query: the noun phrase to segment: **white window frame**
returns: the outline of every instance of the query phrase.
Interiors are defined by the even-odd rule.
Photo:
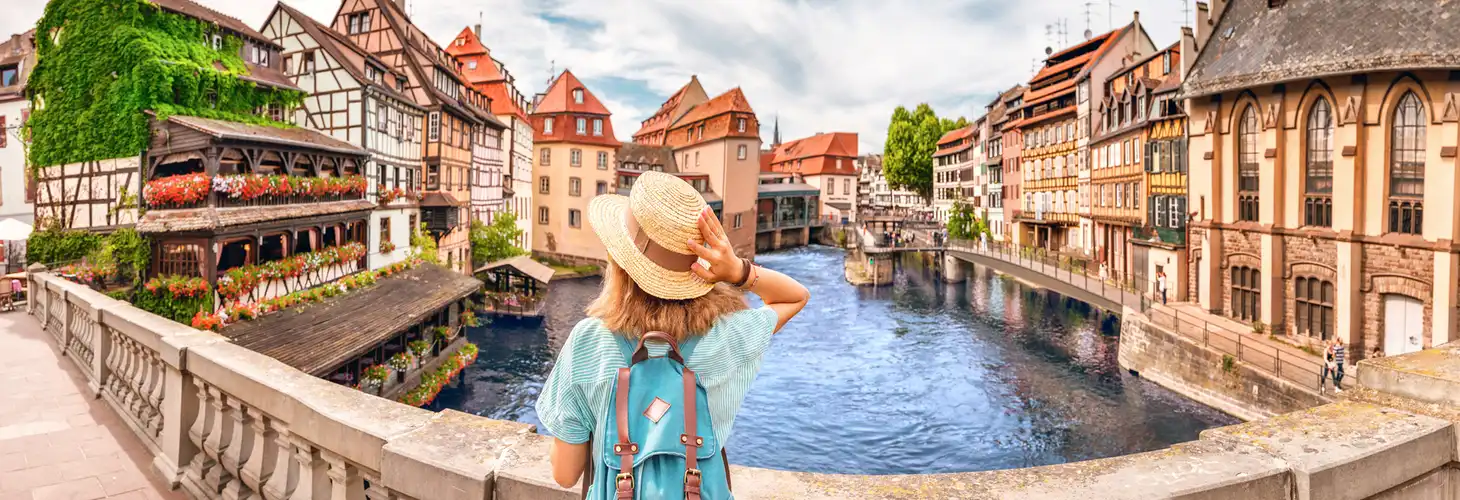
[[[603,123],[602,119],[595,118],[593,122],[593,136],[603,136]]]
[[[548,118],[544,120],[543,131],[544,135],[549,135],[553,134],[553,124],[554,120],[552,117],[548,117]]]
[[[428,136],[428,140],[436,141],[440,139],[440,131],[441,121],[440,112],[433,112],[429,114]]]
[[[585,118],[576,118],[576,134],[581,136],[586,134],[587,122]]]

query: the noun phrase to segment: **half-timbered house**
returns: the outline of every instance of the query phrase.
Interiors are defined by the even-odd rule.
[[[437,241],[441,261],[450,268],[463,272],[470,272],[469,223],[467,212],[470,201],[470,174],[472,170],[472,145],[475,129],[487,123],[499,130],[505,127],[487,112],[479,112],[453,59],[410,20],[398,0],[345,0],[333,20],[333,29],[389,65],[390,69],[406,76],[402,92],[428,111],[424,128],[423,177],[424,195],[420,206],[425,228]]]
[[[378,204],[371,216],[366,238],[368,267],[375,269],[403,260],[408,257],[413,220],[419,220],[418,199],[422,149],[421,127],[425,116],[423,108],[401,93],[406,77],[338,33],[284,3],[278,3],[261,30],[263,34],[282,47],[283,72],[297,85],[310,94],[296,118],[297,124],[329,134],[336,139],[361,147],[370,154],[362,171],[368,178],[367,199]]]

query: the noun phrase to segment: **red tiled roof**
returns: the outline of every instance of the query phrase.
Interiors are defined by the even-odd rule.
[[[974,127],[971,125],[961,128],[952,130],[944,134],[936,143],[940,148],[945,147],[946,144],[966,138],[972,135]]]
[[[740,88],[736,87],[693,108],[676,123],[692,123],[726,113],[735,112],[755,114],[743,92]]]
[[[550,87],[534,110],[534,114],[561,113],[575,113],[594,114],[607,116],[611,114],[608,110],[580,80],[568,70],[564,70]],[[573,89],[582,89],[584,95],[582,104],[575,103],[570,96]]]
[[[679,105],[692,86],[698,84],[697,75],[692,75],[690,81],[669,97],[651,117],[643,121],[641,129],[632,135],[637,138],[660,131],[665,130],[669,125],[670,116]]]
[[[446,52],[463,63],[460,71],[469,83],[477,83],[495,81],[504,79],[498,70],[490,55],[490,51],[479,40],[472,29],[468,27],[463,29],[446,48]],[[470,68],[466,61],[476,60],[478,63],[475,69]]]
[[[1081,55],[1060,63],[1042,68],[1030,81],[1035,82],[1041,81],[1047,77],[1066,71],[1073,68],[1080,67],[1087,63],[1095,57],[1095,52]]]
[[[843,172],[839,167],[843,162],[829,160],[821,157],[844,158],[855,158],[858,154],[858,137],[856,133],[846,132],[834,132],[820,134],[786,143],[776,150],[771,165],[772,171],[793,171],[794,166],[787,164],[799,160],[811,160],[810,166],[803,165],[803,170],[796,171],[805,175],[817,175],[828,174],[851,175],[855,174],[854,168],[849,168],[850,172]]]

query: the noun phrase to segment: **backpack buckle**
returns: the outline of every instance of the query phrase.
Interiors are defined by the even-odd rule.
[[[691,477],[697,479],[701,478],[702,474],[700,469],[694,468],[690,468],[685,471],[685,479],[687,483]]]
[[[617,491],[632,491],[633,487],[633,477],[632,473],[620,473],[615,476],[615,486]]]

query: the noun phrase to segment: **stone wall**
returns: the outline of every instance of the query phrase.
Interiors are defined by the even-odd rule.
[[[1286,251],[1286,259],[1283,278],[1284,296],[1283,306],[1286,328],[1281,332],[1302,343],[1320,343],[1322,339],[1299,333],[1296,310],[1297,293],[1296,286],[1298,278],[1316,278],[1334,285],[1334,296],[1330,298],[1330,303],[1337,304],[1337,246],[1334,240],[1312,238],[1300,236],[1284,236],[1284,247]],[[1333,334],[1337,335],[1337,326],[1333,323],[1330,327]]]
[[[1223,239],[1223,260],[1220,264],[1222,285],[1220,290],[1221,294],[1220,309],[1223,315],[1235,318],[1234,309],[1231,302],[1232,280],[1231,268],[1239,266],[1249,267],[1261,271],[1261,263],[1262,247],[1260,233],[1236,230],[1224,230],[1220,232]]]
[[[1429,251],[1374,244],[1361,244],[1362,257],[1363,283],[1361,289],[1363,296],[1363,329],[1361,342],[1352,342],[1350,352],[1368,353],[1375,347],[1384,347],[1385,315],[1383,294],[1399,294],[1419,300],[1424,304],[1423,337],[1424,347],[1432,347],[1433,292],[1431,287],[1434,271],[1434,255]]]
[[[1155,325],[1138,312],[1127,308],[1122,315],[1118,360],[1121,367],[1192,399],[1242,419],[1251,421],[1283,413],[1302,410],[1324,404],[1324,400],[1312,389],[1301,387],[1234,358],[1229,364],[1231,369],[1224,369],[1224,359],[1232,356],[1199,345],[1185,336]]]
[[[554,484],[548,454],[551,438],[536,434],[531,425],[492,420],[450,410],[435,413],[381,399],[307,375],[270,358],[229,343],[226,338],[174,323],[40,271],[30,274],[32,298],[26,306],[107,403],[138,433],[154,457],[153,467],[166,483],[198,499],[238,498],[452,500],[572,500],[577,492]],[[732,466],[734,491],[741,500],[780,499],[1141,499],[1180,498],[1266,500],[1452,499],[1458,494],[1455,467],[1457,443],[1453,421],[1366,402],[1341,402],[1204,432],[1198,440],[1146,453],[1036,468],[949,474],[863,476],[790,472]],[[1385,358],[1386,366],[1399,366],[1406,357],[1421,361],[1426,377],[1460,379],[1460,352],[1427,351],[1404,357]],[[1451,397],[1413,404],[1414,409],[1432,409],[1459,392],[1452,384],[1420,396]],[[1187,352],[1185,347],[1155,348],[1157,336],[1150,334],[1144,352]],[[1381,374],[1366,361],[1357,372]]]

